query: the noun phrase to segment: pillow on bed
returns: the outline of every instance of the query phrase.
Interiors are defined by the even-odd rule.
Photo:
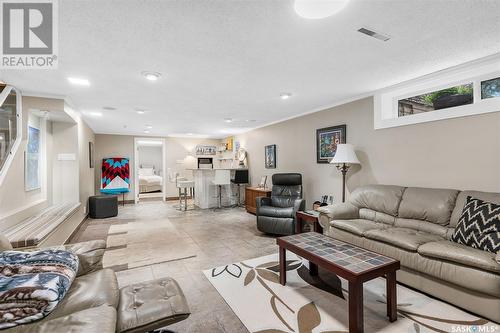
[[[139,176],[153,176],[154,174],[154,169],[152,168],[140,168],[139,171]]]

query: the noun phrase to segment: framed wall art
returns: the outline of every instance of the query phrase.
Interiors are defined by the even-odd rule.
[[[331,127],[318,129],[316,134],[317,150],[317,163],[328,163],[335,155],[338,143],[346,143],[346,125],[340,125]]]
[[[275,169],[276,167],[276,146],[274,143],[273,145],[269,145],[265,146],[265,168],[270,169]]]

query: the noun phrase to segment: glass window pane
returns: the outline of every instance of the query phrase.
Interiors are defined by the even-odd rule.
[[[17,100],[16,97],[16,93],[13,88],[4,103],[0,107],[0,170],[2,169],[9,154],[15,142],[17,135],[17,115],[16,113],[17,109],[16,104]],[[2,90],[6,87],[4,86]]]
[[[500,77],[499,77],[497,78],[496,78],[484,81],[481,82],[481,99],[500,97]]]
[[[473,86],[471,82],[470,84],[460,85],[411,97],[398,101],[398,115],[399,117],[442,109],[464,105],[473,103]]]

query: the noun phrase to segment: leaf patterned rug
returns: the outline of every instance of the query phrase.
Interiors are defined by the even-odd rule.
[[[288,251],[287,260],[287,286],[279,285],[279,271],[277,254],[252,259],[204,271],[205,275],[250,332],[259,333],[280,333],[287,332],[310,333],[339,333],[348,332],[348,292],[347,281],[331,273],[319,268],[319,275],[315,277],[309,275],[308,262]],[[378,278],[364,284],[364,322],[365,332],[399,333],[404,332],[500,332],[500,327],[496,324],[463,311],[453,306],[398,284],[398,321],[391,323],[386,318],[385,278]]]

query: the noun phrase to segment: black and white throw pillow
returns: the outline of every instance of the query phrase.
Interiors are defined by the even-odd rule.
[[[493,253],[500,251],[500,205],[483,201],[479,199],[468,196],[460,218],[451,238],[452,241]]]

